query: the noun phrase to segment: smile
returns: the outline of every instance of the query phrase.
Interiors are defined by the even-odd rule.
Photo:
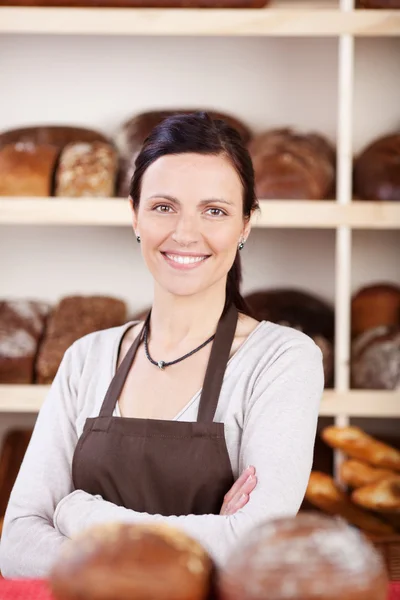
[[[186,255],[182,255],[166,253],[162,253],[167,262],[173,267],[178,268],[194,268],[204,262],[209,256],[203,255],[194,256]]]

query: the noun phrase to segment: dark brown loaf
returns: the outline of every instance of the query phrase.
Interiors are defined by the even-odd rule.
[[[46,318],[50,307],[42,302],[23,300],[0,301],[0,384],[28,384],[33,382],[35,361],[39,342],[44,330]]]
[[[370,329],[381,326],[400,326],[400,286],[384,283],[362,287],[352,298],[351,312],[352,328],[352,335],[356,336]]]
[[[400,0],[356,0],[356,8],[388,9],[395,9],[400,8]]]
[[[245,299],[255,317],[259,320],[265,320],[299,329],[312,338],[322,351],[324,363],[325,384],[326,388],[331,385],[333,378],[333,367],[334,359],[333,355],[334,335],[334,312],[331,306],[316,296],[302,291],[286,289],[276,289],[257,292],[248,295]]]
[[[71,296],[62,299],[51,315],[49,321],[45,336],[39,350],[36,373],[37,383],[50,384],[54,378],[65,352],[72,343],[83,336],[96,331],[122,325],[126,320],[126,306],[124,302],[115,298],[103,296]]]
[[[84,7],[139,8],[207,8],[211,9],[222,8],[243,8],[247,9],[256,8],[261,8],[268,5],[270,0],[0,0],[0,5],[15,6],[47,6],[66,7]]]
[[[20,429],[8,431],[4,439],[1,451],[0,462],[0,516],[3,517],[5,513],[9,499],[10,494],[13,487],[32,434],[32,429]]]
[[[272,520],[259,526],[244,538],[229,558],[220,576],[221,600],[333,600],[384,600],[387,595],[387,577],[382,559],[366,537],[343,521],[322,515],[303,513],[295,517]]]
[[[73,197],[114,197],[115,183],[117,173],[118,161],[117,153],[111,145],[103,142],[78,142],[69,144],[62,149],[56,176],[56,196]]]
[[[335,151],[326,138],[316,134],[302,135],[290,129],[278,129],[265,132],[253,138],[248,147],[253,161],[256,183],[256,194],[259,199],[283,199],[316,200],[328,198],[333,194],[335,179]]]
[[[51,195],[52,187],[52,183],[58,151],[55,147],[47,145],[37,145],[30,143],[17,142],[19,143],[3,146],[0,150],[0,196],[41,196],[46,197]]]
[[[400,133],[379,138],[366,147],[356,159],[354,166],[354,189],[356,197],[363,200],[400,201]]]
[[[112,523],[93,528],[65,544],[57,563],[50,574],[50,584],[55,600],[207,600],[212,583],[213,567],[212,561],[202,546],[182,532],[164,524],[154,525],[127,525]]]
[[[126,198],[129,194],[130,181],[134,171],[134,162],[141,149],[143,143],[155,126],[162,122],[166,118],[176,114],[190,114],[198,109],[177,109],[175,110],[149,111],[139,114],[125,122],[116,136],[115,141],[121,156],[121,161],[120,178],[118,188],[118,195]],[[222,119],[237,130],[241,136],[246,145],[251,137],[250,130],[242,121],[224,113],[213,111],[209,111],[210,116],[214,119]]]
[[[13,129],[5,131],[0,134],[0,147],[10,144],[20,143],[46,146],[49,145],[61,149],[67,144],[73,142],[86,142],[91,143],[97,141],[108,142],[107,138],[102,134],[94,130],[80,127],[62,126],[39,125],[30,127]]]
[[[351,373],[352,387],[360,389],[383,389],[394,390],[400,388],[400,327],[391,328],[389,327],[379,327],[367,331],[359,336],[353,341],[351,359]]]

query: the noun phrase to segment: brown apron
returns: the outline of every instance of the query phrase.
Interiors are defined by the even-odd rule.
[[[136,511],[162,515],[219,514],[225,494],[232,486],[234,479],[225,440],[223,423],[213,422],[225,371],[235,333],[238,315],[236,307],[231,306],[220,319],[211,351],[201,395],[197,422],[186,422],[135,418],[113,417],[113,413],[143,335],[143,330],[136,338],[112,380],[97,418],[88,418],[74,453],[72,472],[75,489],[81,489],[93,495],[101,495],[103,499]]]

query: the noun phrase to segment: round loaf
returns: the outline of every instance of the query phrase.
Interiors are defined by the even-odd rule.
[[[354,168],[354,186],[355,196],[360,199],[367,200],[394,201],[400,201],[400,134],[394,134],[377,139],[364,149],[355,161]]]
[[[370,542],[357,530],[351,527],[341,520],[312,513],[301,513],[295,518],[282,518],[268,522],[254,530],[240,545],[230,558],[219,579],[221,600],[304,600],[384,600],[387,595],[387,578],[383,561]]]
[[[366,286],[362,288],[353,296],[351,307],[352,335],[356,336],[370,329],[381,326],[400,326],[400,286],[392,284],[383,283]]]
[[[183,533],[163,524],[157,525],[133,525],[112,523],[90,529],[66,544],[60,558],[50,574],[50,584],[55,600],[171,600],[203,600],[209,597],[213,576],[213,565],[211,559],[201,546]]]
[[[248,147],[254,166],[256,185],[256,194],[259,199],[315,200],[324,199],[332,195],[335,181],[335,153],[333,148],[325,138],[316,134],[302,135],[290,129],[279,129],[265,132],[255,137],[250,143]]]
[[[400,388],[400,327],[377,327],[366,332],[355,338],[352,347],[351,371],[352,387],[360,389],[383,389],[394,390]]]

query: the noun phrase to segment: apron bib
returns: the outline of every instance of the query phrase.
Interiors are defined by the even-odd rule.
[[[95,495],[100,495],[103,499],[135,511],[162,515],[219,514],[226,494],[233,484],[234,479],[225,440],[224,423],[213,422],[239,315],[233,304],[221,318],[218,324],[208,363],[201,395],[197,422],[187,422],[119,417],[112,416],[130,369],[143,336],[144,327],[133,343],[112,380],[105,397],[98,417],[87,419],[74,453],[72,471],[74,487]]]

